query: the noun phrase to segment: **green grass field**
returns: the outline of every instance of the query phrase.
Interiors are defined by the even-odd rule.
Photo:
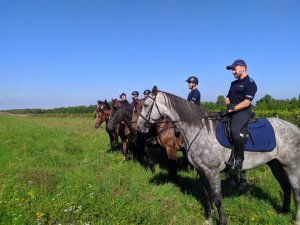
[[[123,161],[120,153],[110,153],[108,137],[104,129],[93,129],[93,118],[80,117],[76,118],[17,116],[0,114],[0,224],[115,224],[127,225],[142,224],[158,224],[165,225],[169,224],[188,225],[204,224],[204,209],[201,184],[195,170],[178,172],[182,188],[175,185],[169,181],[164,161],[165,154],[157,148],[154,152],[159,160],[155,174],[145,170],[141,165],[131,160]],[[286,215],[279,213],[282,202],[282,191],[266,165],[246,173],[250,185],[247,192],[241,193],[229,186],[225,179],[227,174],[223,174],[223,203],[229,224],[293,224],[295,217],[295,208],[292,202],[292,212]],[[213,223],[216,224],[217,212]],[[179,152],[179,164],[182,160]]]

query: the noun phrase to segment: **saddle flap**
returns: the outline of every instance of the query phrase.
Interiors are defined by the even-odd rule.
[[[260,119],[256,119],[256,122],[248,124],[249,135],[252,137],[247,140],[247,141],[245,145],[245,151],[271,151],[276,147],[276,143],[275,134],[272,126],[268,120],[264,118],[258,118]],[[225,126],[226,126],[224,122],[220,122],[217,124],[216,133],[216,137],[220,144],[227,148],[232,148],[232,145],[228,139],[225,132]]]

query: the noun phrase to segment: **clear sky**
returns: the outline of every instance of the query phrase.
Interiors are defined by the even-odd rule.
[[[143,91],[157,85],[159,89],[186,98],[189,91],[185,80],[192,74],[199,78],[199,89],[202,95],[202,101],[216,101],[218,95],[226,95],[230,84],[235,77],[224,68],[236,59],[244,59],[248,65],[248,74],[257,82],[258,90],[255,99],[257,100],[268,94],[277,99],[298,98],[300,91],[300,74],[298,69],[300,62],[300,2],[295,0],[119,0],[0,0],[0,109],[41,108],[63,107],[96,104],[97,99],[106,99],[117,98],[121,92],[127,93],[128,99],[133,90]]]

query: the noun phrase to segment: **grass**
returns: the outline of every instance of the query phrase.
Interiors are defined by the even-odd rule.
[[[204,220],[204,210],[201,184],[194,170],[179,172],[181,188],[170,182],[163,161],[165,155],[160,150],[155,150],[155,154],[161,163],[156,165],[156,173],[152,174],[144,169],[141,165],[131,160],[124,162],[120,153],[110,153],[108,137],[103,129],[93,129],[93,119],[83,117],[75,118],[16,116],[1,114],[0,122],[0,224],[129,224],[152,224],[176,224],[180,225],[203,224]],[[282,194],[279,186],[266,165],[248,172],[247,176],[250,186],[246,193],[241,193],[229,186],[225,179],[227,175],[223,174],[223,203],[229,224],[293,224],[295,217],[295,208],[293,204],[291,213],[284,215],[279,212],[282,200]],[[216,212],[214,223],[216,224],[217,213]]]

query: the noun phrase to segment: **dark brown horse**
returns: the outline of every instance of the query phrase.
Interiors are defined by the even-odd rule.
[[[116,99],[112,99],[112,112],[111,114],[109,122],[108,120],[107,128],[109,132],[116,132],[119,137],[121,138],[122,144],[123,159],[126,160],[128,155],[128,145],[129,143],[133,143],[133,135],[134,137],[133,131],[131,126],[131,122],[128,118],[126,121],[126,113],[127,114],[131,116],[132,112],[132,111],[131,107],[129,103],[125,103]],[[120,118],[120,116],[124,117],[125,119],[124,119],[117,121],[113,118]]]
[[[118,137],[118,136],[116,132],[112,132],[107,129],[107,125],[112,111],[111,107],[109,105],[106,100],[104,102],[100,102],[96,107],[96,109],[94,113],[95,120],[94,121],[94,126],[95,128],[99,128],[104,121],[106,122],[106,130],[109,135],[111,148],[111,151],[114,151],[116,148]]]
[[[181,134],[176,134],[175,128],[174,124],[169,118],[165,117],[159,121],[154,125],[153,130],[148,136],[150,139],[154,137],[158,143],[166,152],[168,159],[168,166],[169,174],[172,179],[175,183],[178,183],[178,179],[177,168],[178,170],[177,161],[177,151],[182,151],[184,159],[184,165],[186,169],[188,165],[188,161],[186,151],[182,146],[183,142],[183,138]],[[136,131],[136,124],[141,111],[144,104],[144,99],[134,102],[134,107],[132,117],[132,126]],[[153,161],[147,145],[145,147],[145,154],[147,155],[148,161],[150,168],[153,167],[154,162]],[[148,142],[146,139],[146,143]]]

